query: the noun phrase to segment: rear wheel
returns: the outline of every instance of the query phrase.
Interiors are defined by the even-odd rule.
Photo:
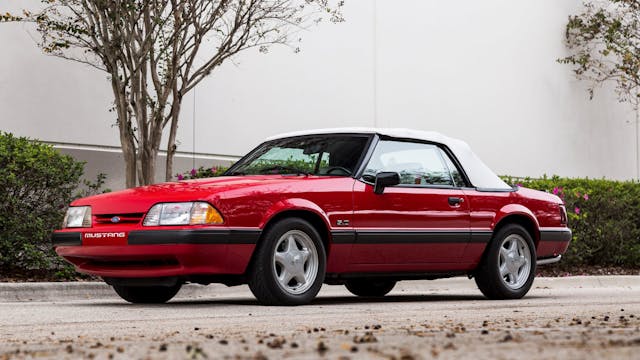
[[[389,293],[393,289],[397,281],[387,280],[356,279],[355,279],[354,280],[350,280],[345,283],[346,288],[353,294],[358,296],[367,297],[381,297]]]
[[[249,287],[260,303],[266,305],[299,305],[308,303],[315,298],[321,287],[325,277],[326,259],[325,250],[319,235],[313,226],[303,219],[295,218],[289,218],[278,222],[268,229],[256,251],[253,263],[249,275]]]
[[[144,303],[148,304],[159,303],[165,303],[175,296],[181,288],[181,283],[173,286],[133,286],[113,285],[115,292],[123,299],[131,303]]]
[[[490,299],[520,299],[530,290],[534,280],[536,267],[536,257],[535,248],[530,234],[521,225],[509,224],[499,230],[487,248],[480,266],[475,275],[476,284],[483,294]]]

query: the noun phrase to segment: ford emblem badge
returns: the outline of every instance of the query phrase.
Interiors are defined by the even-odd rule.
[[[121,219],[117,216],[115,216],[111,218],[111,222],[113,223],[117,223],[120,222]]]

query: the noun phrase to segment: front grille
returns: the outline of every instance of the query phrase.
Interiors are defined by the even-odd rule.
[[[101,224],[125,224],[140,223],[140,222],[144,216],[144,213],[127,213],[125,214],[104,214],[96,215],[95,218],[96,223]],[[116,217],[118,221],[113,221]]]

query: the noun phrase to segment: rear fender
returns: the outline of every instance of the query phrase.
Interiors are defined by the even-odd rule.
[[[511,216],[517,216],[521,218],[526,218],[533,226],[534,230],[532,234],[531,234],[535,244],[537,245],[539,238],[539,224],[535,216],[530,209],[522,205],[518,204],[508,204],[501,208],[496,214],[491,225],[492,230],[495,232],[496,228],[500,226],[503,221],[508,220],[507,218]]]

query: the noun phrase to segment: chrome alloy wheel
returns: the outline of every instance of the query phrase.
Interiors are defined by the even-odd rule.
[[[305,232],[298,230],[290,230],[284,234],[278,239],[273,256],[273,270],[279,286],[288,293],[295,295],[304,293],[312,286],[318,274],[319,263],[317,250],[312,239]]]
[[[504,284],[509,288],[513,290],[520,289],[526,283],[531,271],[531,265],[532,259],[530,250],[525,239],[521,236],[517,234],[511,234],[504,239],[500,247],[499,260],[499,270],[500,276]]]

